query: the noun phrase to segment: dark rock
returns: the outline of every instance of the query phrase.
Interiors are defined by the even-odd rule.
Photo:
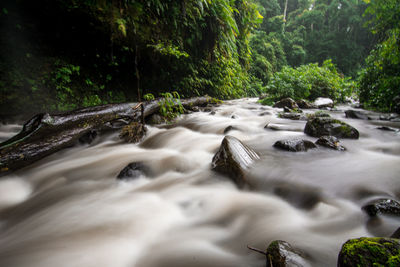
[[[274,147],[293,152],[297,152],[306,151],[309,149],[317,148],[316,147],[316,145],[312,142],[307,140],[301,139],[287,139],[285,140],[280,140],[278,141],[273,145]]]
[[[341,151],[345,151],[346,149],[344,146],[340,145],[339,139],[334,136],[321,136],[316,142],[316,144],[322,146],[330,148],[336,150]]]
[[[283,99],[276,103],[273,107],[278,108],[284,108],[285,106],[291,109],[297,109],[299,108],[295,101],[293,99],[289,98],[284,98],[286,99]]]
[[[396,238],[399,239],[400,237],[400,226],[390,237],[392,238]]]
[[[273,115],[272,114],[272,113],[268,111],[265,111],[259,114],[259,116]]]
[[[380,130],[387,131],[397,132],[400,130],[392,127],[386,126],[381,126],[376,128]]]
[[[284,113],[279,113],[279,117],[281,118],[295,120],[300,120],[301,116],[299,113],[290,113],[292,112],[286,113],[286,112]]]
[[[267,263],[266,267],[299,267],[303,266],[304,267],[309,265],[305,259],[303,254],[299,251],[294,249],[289,243],[281,240],[278,240],[271,242],[267,249],[266,255]]]
[[[244,144],[236,138],[231,136],[225,136],[220,147],[218,151],[214,156],[212,160],[212,168],[213,170],[227,175],[236,183],[239,188],[243,187],[247,183],[245,171],[257,160],[260,159],[259,155],[253,150]]]
[[[97,131],[93,130],[91,130],[85,134],[81,137],[79,138],[79,142],[82,144],[91,144],[95,138],[96,138],[98,134]]]
[[[133,162],[128,165],[118,174],[117,179],[122,180],[131,180],[139,177],[143,175],[148,175],[149,171],[148,167],[143,164],[144,163],[138,162]]]
[[[126,142],[131,143],[136,143],[140,141],[146,134],[147,130],[146,126],[140,123],[136,122],[132,122],[124,127],[122,129],[119,136],[122,139]]]
[[[300,109],[290,109],[290,108],[285,106],[283,109],[284,113],[302,113],[304,112]]]
[[[210,114],[211,115],[215,115],[217,113],[215,111],[211,111]]]
[[[339,120],[328,117],[328,118],[321,117],[317,117],[308,121],[305,127],[304,132],[309,135],[314,137],[329,136],[334,136],[339,138],[343,138],[358,139],[359,137],[359,132],[353,127]]]
[[[278,131],[302,131],[303,129],[301,127],[297,126],[283,124],[279,124],[269,123],[263,128],[265,128]]]
[[[313,109],[317,108],[317,106],[303,99],[296,101],[296,105],[297,104],[299,108],[304,109]]]
[[[231,118],[232,119],[237,119],[237,116],[236,115],[232,115]]]
[[[369,119],[368,115],[361,111],[351,110],[346,110],[345,112],[346,118],[350,118],[357,119],[367,120]]]
[[[226,134],[230,131],[233,130],[237,130],[239,129],[235,127],[230,125],[231,126],[229,126],[225,128],[223,133]]]
[[[365,237],[360,237],[362,238],[348,240],[346,243],[344,243],[339,254],[337,267],[370,266],[400,266],[400,240],[398,239],[379,237],[373,237],[369,238]]]
[[[293,110],[285,106],[284,108],[283,106],[283,112],[288,113],[294,112],[293,111]]]
[[[311,209],[321,201],[321,194],[319,189],[299,184],[282,183],[282,184],[276,186],[273,190],[274,194],[282,198],[294,206],[298,208],[305,209]]]
[[[319,97],[319,98],[316,99],[313,104],[314,105],[318,108],[320,109],[323,108],[333,108],[334,104],[332,99]]]
[[[384,214],[400,216],[400,203],[392,199],[388,199],[382,198],[380,199],[372,200],[362,207],[362,211],[363,210],[370,216],[375,216],[378,214]]]

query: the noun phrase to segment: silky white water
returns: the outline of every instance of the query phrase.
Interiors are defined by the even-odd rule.
[[[125,267],[250,266],[258,267],[265,266],[265,256],[249,250],[247,244],[264,250],[272,240],[284,240],[303,252],[310,266],[336,266],[337,256],[341,246],[347,239],[365,236],[390,236],[400,225],[400,219],[387,216],[372,220],[361,210],[361,206],[373,198],[383,197],[400,198],[400,135],[393,132],[384,132],[376,129],[376,124],[382,122],[346,119],[342,107],[331,115],[348,123],[360,131],[360,140],[340,140],[348,151],[340,152],[322,148],[299,153],[280,151],[272,147],[277,140],[294,137],[300,137],[313,141],[317,139],[305,135],[302,131],[274,131],[263,127],[268,123],[280,123],[303,129],[306,122],[280,119],[275,115],[279,110],[257,104],[255,99],[242,99],[228,102],[215,108],[216,115],[200,112],[182,116],[174,125],[166,127],[149,127],[149,133],[140,144],[125,144],[120,141],[117,133],[101,136],[90,145],[78,145],[50,156],[16,173],[0,178],[0,266],[59,267],[79,266],[84,267]],[[211,170],[211,159],[218,149],[224,136],[223,131],[228,125],[236,128],[228,133],[254,149],[261,157],[248,174],[251,187],[239,190],[230,179]],[[116,180],[116,176],[129,162],[142,162],[151,168],[151,175],[127,181]],[[20,125],[1,125],[0,139],[3,140],[18,132]]]

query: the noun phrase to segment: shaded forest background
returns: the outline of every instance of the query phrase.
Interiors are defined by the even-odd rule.
[[[318,96],[329,96],[340,102],[346,96],[359,97],[366,107],[388,111],[395,110],[400,93],[400,5],[397,0],[168,0],[84,0],[80,1],[70,0],[3,0],[0,9],[0,113],[2,117],[23,114],[72,109],[85,106],[137,100],[149,92],[157,97],[163,93],[177,91],[182,98],[207,94],[223,99],[266,94],[273,100],[284,96],[313,99]]]

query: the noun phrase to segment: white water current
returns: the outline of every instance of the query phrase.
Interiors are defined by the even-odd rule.
[[[265,267],[265,256],[247,249],[248,245],[264,250],[272,240],[284,240],[303,252],[310,266],[336,266],[337,256],[342,244],[349,239],[364,236],[390,236],[400,225],[400,219],[388,216],[371,219],[361,210],[362,205],[372,199],[381,197],[400,198],[400,134],[375,129],[380,121],[346,119],[343,111],[349,107],[339,107],[339,111],[330,111],[331,115],[352,125],[360,131],[360,140],[340,140],[348,151],[342,152],[322,148],[296,153],[278,150],[272,146],[277,140],[295,137],[316,141],[302,132],[306,122],[281,119],[275,114],[281,110],[257,104],[255,99],[243,99],[226,102],[215,109],[215,116],[206,111],[184,115],[170,127],[149,126],[149,133],[140,144],[127,144],[118,139],[118,133],[99,136],[91,145],[78,145],[45,158],[31,166],[0,179],[0,267],[202,267]],[[238,189],[229,177],[211,171],[211,162],[224,137],[223,130],[230,125],[236,127],[227,134],[236,137],[257,152],[261,158],[251,169],[249,174],[250,188]],[[142,162],[150,168],[152,174],[128,181],[116,180],[118,173],[131,162]],[[18,133],[21,125],[0,125],[0,141]],[[299,131],[276,131],[263,128],[268,123],[286,124]]]

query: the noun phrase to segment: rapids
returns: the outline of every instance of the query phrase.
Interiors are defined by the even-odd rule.
[[[149,127],[148,135],[139,145],[121,143],[117,133],[99,136],[91,145],[79,145],[59,152],[13,174],[0,178],[0,267],[68,267],[72,266],[91,267],[198,267],[202,266],[213,267],[265,266],[265,256],[249,250],[247,244],[264,250],[272,240],[284,240],[304,252],[310,266],[336,266],[337,256],[342,244],[348,239],[364,236],[390,236],[400,225],[400,219],[388,216],[371,219],[360,209],[363,204],[373,198],[384,197],[400,198],[400,137],[399,133],[379,131],[376,127],[385,122],[347,119],[344,115],[345,106],[339,106],[337,111],[330,111],[331,115],[350,124],[360,131],[360,140],[341,140],[347,151],[341,152],[320,148],[306,152],[294,153],[277,150],[272,146],[277,140],[292,137],[302,137],[312,141],[317,139],[305,135],[302,131],[306,122],[281,119],[275,115],[281,110],[257,104],[255,98],[228,101],[215,109],[215,116],[205,111],[182,116],[176,123],[162,127]],[[259,153],[261,160],[254,165],[249,174],[251,188],[239,190],[230,179],[210,170],[212,157],[218,149],[224,136],[224,129],[229,126],[235,126],[228,134],[236,137]],[[151,175],[128,181],[117,180],[116,176],[125,166],[134,161],[144,162],[151,170]],[[14,124],[0,125],[0,141],[18,133],[21,126]],[[268,123],[285,124],[291,127],[291,131],[276,131],[263,128]],[[392,125],[400,129],[400,123]]]

